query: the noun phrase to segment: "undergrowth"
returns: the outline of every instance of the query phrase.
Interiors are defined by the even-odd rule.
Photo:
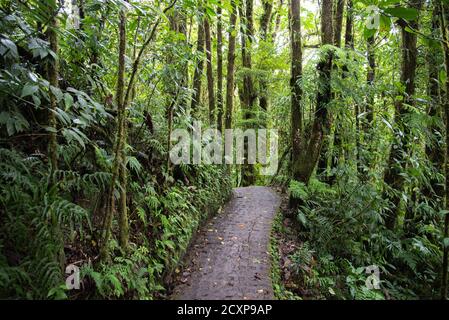
[[[109,175],[98,173],[80,175],[72,172],[58,172],[58,182],[54,185],[50,183],[44,163],[37,157],[28,157],[18,152],[0,148],[0,201],[2,208],[0,228],[0,298],[52,298],[56,299],[96,297],[101,298],[129,298],[150,299],[164,295],[164,280],[177,266],[200,222],[220,207],[230,195],[231,185],[224,168],[217,166],[202,166],[198,168],[184,168],[185,175],[189,177],[188,183],[181,180],[172,182],[169,188],[159,189],[152,179],[147,179],[147,184],[133,183],[134,199],[130,217],[131,225],[131,240],[130,253],[122,254],[115,239],[109,244],[114,255],[111,261],[99,262],[96,222],[101,211],[98,207],[99,197],[91,197],[104,192]],[[81,290],[67,290],[65,269],[70,263],[80,267]],[[79,195],[73,199],[73,192]],[[220,175],[224,179],[215,179]]]

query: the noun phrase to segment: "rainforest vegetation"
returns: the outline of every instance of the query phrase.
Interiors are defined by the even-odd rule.
[[[211,217],[220,212],[236,187],[263,185],[279,189],[287,202],[273,223],[276,232],[296,245],[281,258],[276,242],[272,243],[275,291],[278,298],[329,299],[446,299],[448,293],[449,207],[449,0],[0,0],[0,299],[169,299],[172,281],[198,229]],[[249,163],[247,153],[243,164],[174,164],[169,158],[174,142],[169,135],[176,129],[193,130],[194,120],[201,121],[203,128],[230,129],[268,128],[278,130],[278,169],[271,175],[263,175],[261,165]],[[366,266],[375,266],[380,271],[380,286],[366,287]],[[78,269],[81,287],[71,291],[65,280],[73,269]]]

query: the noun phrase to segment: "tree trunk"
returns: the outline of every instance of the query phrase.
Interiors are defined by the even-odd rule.
[[[348,49],[354,50],[354,43],[353,20],[353,5],[352,0],[348,0],[347,3],[346,27],[345,34],[345,48]],[[359,104],[355,101],[354,108],[355,128],[356,134],[355,138],[356,148],[356,156],[355,154],[357,165],[357,171],[360,173],[362,170],[360,155],[361,154],[360,131],[360,119],[359,121],[360,109]]]
[[[210,26],[207,16],[204,20],[204,26],[205,36],[206,48],[207,70],[207,85],[208,91],[209,113],[209,123],[212,127],[215,123],[215,104],[214,83],[212,61],[211,38]]]
[[[197,49],[196,54],[197,52],[197,62],[195,68],[193,80],[193,89],[194,91],[191,103],[191,110],[193,115],[196,116],[198,112],[198,108],[200,104],[201,94],[201,86],[204,63],[202,55],[204,51],[204,26],[202,17],[198,17],[198,30]]]
[[[331,171],[328,175],[327,180],[329,184],[333,184],[336,177],[333,169],[337,168],[341,157],[343,153],[343,141],[342,136],[343,122],[344,118],[340,110],[336,115],[334,127],[333,144],[332,152],[331,157]],[[334,23],[335,21],[333,40],[336,47],[341,47],[342,28],[343,16],[344,14],[345,0],[337,0],[337,6],[335,12]],[[346,77],[347,66],[342,66],[342,71],[341,76],[342,78]],[[334,65],[333,67],[338,73],[338,66]],[[322,153],[322,159],[327,159],[326,155]]]
[[[281,16],[281,12],[284,0],[279,0],[279,4],[277,9],[276,11],[276,15],[274,29],[272,33],[272,41],[274,42],[278,33],[280,28]]]
[[[337,5],[335,13],[335,17],[334,38],[334,44],[336,47],[340,47],[341,45],[342,26],[344,11],[345,4],[345,0],[335,0],[337,1]]]
[[[226,103],[225,126],[226,129],[231,129],[232,127],[233,99],[234,93],[234,74],[235,52],[235,35],[234,31],[236,26],[236,5],[235,0],[231,0],[230,25],[228,37],[227,73],[226,96]]]
[[[53,181],[53,174],[58,169],[57,142],[57,132],[56,134],[57,126],[56,115],[57,103],[57,99],[52,90],[49,90],[50,103],[48,113],[48,126],[53,129],[49,133],[48,150],[51,169],[51,178]],[[51,11],[50,13],[51,19],[48,26],[46,35],[50,44],[50,48],[57,57],[59,49],[57,30],[59,26],[57,15],[58,8],[55,2],[55,6],[49,6]],[[59,88],[59,62],[58,58],[50,57],[47,70],[49,85],[55,88]]]
[[[449,77],[446,77],[445,86],[445,93],[444,110],[445,116],[446,138],[446,144],[445,171],[445,207],[446,211],[449,210]],[[449,9],[449,5],[439,0],[440,10],[440,25],[442,34],[443,42],[442,41],[445,60],[445,67],[446,73],[449,73]],[[443,242],[443,253],[441,287],[441,298],[445,300],[447,299],[448,287],[448,270],[449,250],[449,246]],[[446,212],[445,215],[443,231],[443,239],[445,240],[449,238],[449,213]]]
[[[116,97],[117,113],[117,131],[115,140],[114,157],[111,182],[109,190],[107,207],[105,217],[102,241],[100,252],[102,260],[108,259],[109,255],[108,244],[110,237],[112,227],[112,223],[115,207],[115,185],[118,178],[122,183],[126,176],[121,173],[125,164],[123,158],[124,154],[125,138],[125,66],[126,44],[126,18],[125,9],[121,9],[120,13],[119,30],[119,49],[118,64],[117,87]],[[121,186],[124,191],[120,191],[121,199],[120,209],[121,213],[120,220],[120,225],[126,213],[126,186]],[[122,245],[127,245],[125,234],[126,229],[121,227],[120,230],[120,241]],[[125,210],[122,209],[124,204]]]
[[[316,99],[316,111],[312,129],[311,138],[308,148],[310,155],[307,176],[307,181],[309,180],[317,161],[319,161],[317,174],[324,175],[327,169],[328,149],[328,143],[324,149],[323,145],[328,137],[330,126],[330,120],[327,109],[328,105],[332,98],[331,89],[332,52],[328,50],[317,66],[318,76],[318,91]],[[321,14],[321,29],[322,45],[333,44],[333,0],[323,0]]]
[[[428,92],[431,102],[427,112],[429,116],[435,119],[439,118],[443,119],[443,115],[440,98],[439,77],[439,66],[440,62],[438,58],[441,53],[441,48],[430,47],[427,52],[428,70],[428,84],[429,82]],[[427,143],[425,151],[428,158],[438,172],[444,172],[444,159],[445,155],[442,143],[439,143],[439,136],[443,134],[440,127],[436,123],[436,121],[431,121],[429,131],[433,133],[436,139],[430,143]],[[430,199],[434,199],[434,195],[436,195],[436,202],[441,202],[444,196],[444,187],[435,177],[431,177],[428,185],[424,186],[422,193]],[[437,38],[441,36],[437,31],[440,29],[439,18],[440,16],[439,7],[437,4],[433,10],[432,23],[433,36]]]
[[[407,24],[403,20],[399,20],[399,24],[401,28],[402,40],[402,55],[401,82],[405,88],[404,92],[401,92],[402,100],[395,102],[395,118],[396,126],[405,128],[403,134],[395,130],[395,137],[390,152],[388,164],[384,179],[385,183],[395,192],[384,192],[384,196],[390,201],[392,209],[387,215],[385,219],[385,224],[388,229],[393,230],[399,213],[399,208],[401,197],[401,193],[403,190],[404,178],[401,174],[405,167],[405,163],[407,159],[408,145],[407,139],[410,134],[408,126],[405,122],[408,114],[408,108],[403,105],[414,105],[415,81],[416,68],[417,48],[416,46],[417,38],[416,34],[407,32]],[[416,0],[410,5],[419,10],[422,4],[422,0]],[[415,20],[407,23],[415,30],[418,30],[418,22]]]
[[[217,8],[217,128],[221,133],[223,125],[223,69],[222,46],[222,15],[221,0],[219,0]]]
[[[261,40],[266,41],[268,37],[268,34],[270,22],[272,17],[273,1],[274,0],[262,0],[263,12],[263,13],[260,19],[260,28]]]
[[[272,0],[264,0],[262,6],[263,4],[263,13],[260,20],[260,37],[262,41],[268,41],[268,33],[270,22],[271,21],[273,4]],[[260,88],[259,103],[260,108],[265,112],[268,110],[268,94],[267,89],[268,91],[267,81],[265,78],[261,78],[259,84]]]
[[[317,104],[309,140],[301,149],[300,158],[297,162],[297,166],[295,169],[295,179],[308,185],[310,178],[319,159],[324,138],[328,134],[330,125],[327,107],[331,99],[331,92],[330,79],[332,64],[332,52],[327,51],[317,65],[317,69],[319,76],[319,89],[317,93]],[[332,8],[333,4],[332,0],[322,0],[322,7],[321,21],[322,45],[333,44]]]
[[[376,66],[375,59],[375,54],[373,46],[374,46],[375,40],[374,36],[370,36],[367,41],[367,56],[368,60],[367,79],[367,83],[372,91],[374,83]],[[367,120],[366,124],[369,128],[374,119],[374,96],[373,92],[369,92],[367,96],[366,104]]]
[[[255,92],[252,74],[250,74],[252,70],[252,38],[254,33],[253,30],[253,0],[245,0],[245,3],[240,5],[240,16],[242,36],[242,46],[241,50],[242,54],[242,66],[246,69],[243,78],[242,104],[244,124],[245,128],[249,128],[253,125],[254,105],[257,96]],[[256,175],[254,165],[247,163],[248,157],[248,146],[247,139],[244,140],[244,155],[245,159],[242,168],[242,186],[248,186],[254,184]]]
[[[347,5],[346,27],[345,34],[345,47],[347,48],[354,49],[353,32],[353,5],[352,0],[348,0]]]
[[[303,112],[301,103],[302,93],[302,85],[301,81],[302,75],[302,54],[301,31],[300,8],[300,0],[292,0],[290,7],[291,31],[290,35],[291,39],[291,77],[290,81],[291,93],[291,133],[292,155],[292,175],[293,179],[300,181],[302,180],[301,173],[301,166],[302,138],[302,134]]]

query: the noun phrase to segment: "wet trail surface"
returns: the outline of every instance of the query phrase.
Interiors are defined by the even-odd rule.
[[[272,220],[280,204],[280,197],[271,188],[255,186],[234,189],[232,198],[223,209],[222,212],[213,217],[199,232],[188,253],[184,270],[178,279],[178,283],[173,290],[172,299],[212,299],[216,300],[227,299],[273,299],[273,290],[270,275],[270,260],[268,250]]]

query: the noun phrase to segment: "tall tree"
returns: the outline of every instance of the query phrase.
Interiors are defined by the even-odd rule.
[[[344,124],[342,110],[338,110],[336,114],[334,123],[333,148],[331,156],[331,167],[332,169],[326,180],[331,184],[335,181],[335,175],[333,169],[337,168],[339,162],[343,151],[343,128]],[[335,47],[340,47],[342,35],[343,19],[345,4],[345,0],[337,0],[337,6],[335,10],[334,17],[334,32],[333,39]],[[321,156],[320,161],[324,161],[323,165],[326,170],[327,163],[327,156],[324,152]],[[345,65],[341,68],[342,70],[341,77],[343,78],[347,76],[347,66]],[[339,73],[339,67],[335,64],[333,68]]]
[[[370,88],[371,86],[371,92],[374,84],[375,75],[376,67],[374,47],[375,41],[375,37],[374,35],[367,38],[367,56],[368,60],[367,77],[367,83]],[[374,94],[370,92],[367,95],[366,103],[367,121],[368,128],[372,122],[374,118]]]
[[[228,36],[228,45],[227,66],[227,70],[226,81],[227,79],[226,88],[226,103],[225,126],[226,129],[231,129],[232,127],[233,100],[234,94],[234,74],[235,52],[235,38],[236,18],[236,5],[235,0],[231,0],[230,17],[230,26]]]
[[[290,6],[290,10],[291,30],[290,34],[291,42],[291,76],[290,80],[291,94],[291,133],[292,155],[292,175],[294,180],[302,180],[301,171],[302,160],[301,156],[302,148],[302,136],[303,112],[301,103],[302,93],[302,54],[301,31],[300,0],[292,0]]]
[[[399,207],[401,198],[401,194],[403,190],[404,178],[402,174],[407,159],[409,134],[410,134],[406,120],[409,114],[407,105],[414,105],[415,101],[414,97],[415,89],[416,64],[417,58],[417,36],[415,32],[410,32],[410,28],[414,30],[418,30],[418,19],[411,21],[407,21],[400,19],[397,21],[401,28],[402,42],[402,58],[401,75],[400,80],[405,90],[399,93],[402,98],[397,100],[395,104],[395,117],[396,127],[395,134],[389,157],[388,164],[384,178],[385,183],[392,190],[385,190],[384,195],[390,202],[393,209],[387,215],[385,219],[385,224],[387,228],[394,229],[400,208]],[[410,4],[413,9],[420,10],[423,0],[413,0]],[[403,128],[404,132],[403,134],[399,128]]]
[[[342,32],[343,20],[345,4],[345,0],[336,0],[337,4],[335,12],[335,16],[334,21],[335,21],[334,34],[334,44],[337,48],[341,46],[341,38]]]
[[[328,105],[331,100],[331,91],[330,80],[332,64],[332,51],[326,47],[321,52],[322,56],[317,65],[318,77],[318,89],[316,99],[316,109],[312,123],[308,141],[301,143],[300,159],[296,163],[294,170],[296,180],[301,181],[307,185],[320,157],[321,152],[324,139],[329,132],[330,122],[328,111]],[[333,0],[323,0],[321,10],[321,25],[322,45],[331,45],[333,42]],[[293,132],[293,139],[296,139],[298,129]]]
[[[47,69],[48,79],[49,85],[57,90],[59,87],[59,62],[58,53],[59,49],[57,29],[59,25],[58,16],[59,8],[56,0],[49,1],[49,25],[46,34],[51,49],[54,54],[55,55],[50,57]],[[54,93],[54,90],[49,90],[50,105],[48,112],[48,126],[53,129],[49,133],[49,154],[52,176],[53,179],[53,173],[58,169],[57,140],[57,123],[56,118],[57,98]]]
[[[430,42],[426,54],[428,69],[428,94],[431,102],[426,113],[431,117],[431,123],[428,130],[437,138],[427,143],[425,151],[428,158],[438,172],[444,172],[444,161],[445,155],[443,145],[439,137],[442,136],[438,120],[443,119],[443,115],[440,96],[439,65],[441,65],[440,57],[441,55],[441,46],[435,42]],[[424,186],[422,193],[429,198],[433,198],[434,193],[437,197],[434,201],[440,203],[444,196],[444,187],[433,174],[428,184]],[[440,26],[440,10],[438,2],[430,5],[434,5],[431,24],[432,34],[435,39],[441,37]]]
[[[204,17],[204,23],[205,39],[206,49],[207,81],[208,94],[209,110],[209,122],[212,127],[215,123],[215,103],[214,82],[212,62],[212,52],[211,37],[211,33],[209,21],[209,17]]]
[[[263,12],[260,19],[260,36],[262,40],[266,41],[268,36],[269,29],[272,18],[273,0],[263,0],[262,2]]]
[[[317,66],[318,76],[318,90],[316,98],[316,107],[311,138],[308,148],[314,155],[309,163],[309,167],[307,181],[308,181],[316,164],[314,158],[317,157],[318,165],[317,174],[324,176],[327,170],[328,153],[329,149],[329,143],[326,143],[329,137],[330,121],[327,108],[332,97],[331,90],[331,85],[332,53],[327,47],[322,52],[322,56],[320,61]],[[333,44],[334,31],[333,0],[323,0],[321,8],[321,46]]]
[[[445,84],[444,109],[445,119],[446,139],[445,154],[446,152],[445,161],[445,168],[444,172],[445,176],[445,209],[446,211],[444,219],[443,236],[443,253],[441,285],[441,298],[446,300],[448,293],[448,272],[449,250],[449,246],[446,241],[449,237],[449,164],[449,77],[446,77]],[[440,24],[442,36],[442,44],[444,52],[445,69],[447,74],[449,74],[449,5],[441,0],[439,2],[440,20]]]
[[[272,35],[271,37],[273,42],[274,42],[279,31],[280,27],[281,18],[282,14],[282,9],[284,2],[284,0],[279,0],[279,3],[276,11],[274,15],[275,17],[274,30],[271,31]]]
[[[201,96],[202,78],[204,63],[203,55],[204,51],[204,25],[203,21],[204,19],[203,15],[204,13],[202,9],[198,17],[197,32],[197,49],[196,53],[197,55],[196,60],[196,64],[194,72],[193,81],[193,89],[194,91],[191,103],[191,110],[194,115],[197,114],[200,103]]]
[[[126,9],[121,7],[119,15],[119,24],[118,28],[119,34],[118,66],[116,95],[117,115],[117,129],[115,137],[114,150],[114,158],[112,166],[112,173],[105,213],[103,220],[102,241],[100,251],[100,256],[104,260],[109,258],[109,254],[108,243],[110,238],[115,207],[115,188],[117,179],[119,179],[121,189],[120,194],[119,216],[120,242],[121,248],[126,251],[128,248],[129,231],[127,207],[126,151],[127,121],[126,111],[132,100],[132,92],[134,87],[142,57],[146,49],[153,40],[162,18],[163,17],[159,16],[149,30],[147,36],[139,50],[133,62],[128,82],[125,87],[125,60],[127,43],[126,38]],[[176,0],[174,0],[162,12],[163,15],[175,5]]]
[[[242,36],[241,35],[242,43],[241,47],[242,59],[242,65],[245,69],[245,73],[243,77],[242,104],[243,114],[243,118],[245,122],[245,127],[253,125],[254,106],[257,96],[254,87],[253,77],[251,73],[252,71],[252,41],[254,35],[253,14],[253,0],[244,0],[246,1],[241,3],[240,10],[241,16],[240,16]],[[245,186],[254,184],[255,180],[255,168],[253,164],[248,164],[248,144],[245,138],[244,162],[242,169],[242,185]]]
[[[273,0],[265,0],[262,2],[263,8],[263,13],[260,19],[260,39],[263,41],[268,41],[270,23],[272,19]],[[260,108],[264,111],[268,111],[268,92],[267,81],[264,77],[259,80],[260,93],[259,96],[259,102]]]
[[[117,131],[115,140],[114,153],[115,157],[113,163],[111,183],[109,188],[108,201],[106,210],[101,250],[101,255],[102,259],[108,259],[109,257],[108,243],[112,227],[113,213],[115,209],[115,187],[117,179],[124,180],[126,173],[122,173],[124,162],[123,155],[124,157],[125,131],[126,126],[125,123],[126,112],[125,99],[125,66],[126,44],[126,17],[125,8],[120,9],[119,28],[119,47],[118,64],[117,85],[116,94],[117,116]],[[125,210],[121,216],[120,221],[124,218],[124,214],[126,214],[126,186],[122,185],[122,191],[120,192],[121,202],[125,206]],[[124,241],[123,245],[127,245],[127,240],[124,232],[120,234],[120,240]],[[122,206],[119,207],[122,211]]]
[[[223,56],[222,49],[223,51],[222,34],[222,5],[221,0],[219,0],[217,7],[217,45],[216,49],[217,59],[217,128],[221,133],[223,124],[223,64]]]
[[[353,5],[352,0],[347,0],[347,12],[346,16],[345,35],[345,48],[347,48],[354,49],[353,30]]]

